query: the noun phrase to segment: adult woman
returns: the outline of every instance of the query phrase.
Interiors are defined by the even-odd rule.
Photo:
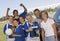
[[[42,37],[43,41],[45,40],[46,41],[58,41],[57,36],[57,32],[54,20],[49,18],[48,17],[48,13],[45,11],[43,11],[41,12],[43,20],[41,24],[41,26],[43,30],[42,31],[44,32],[41,32],[45,35],[45,38],[42,34],[43,39]],[[46,34],[44,34],[44,33],[45,33]]]

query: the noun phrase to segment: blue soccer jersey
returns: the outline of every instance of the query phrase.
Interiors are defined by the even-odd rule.
[[[30,32],[30,37],[38,37],[38,33],[37,35],[36,30],[39,30],[40,32],[41,28],[38,23],[39,22],[34,21],[36,22],[32,22],[34,23],[32,24],[29,23],[29,27],[32,27],[33,31]]]
[[[25,37],[27,37],[29,32],[27,32],[25,31],[29,29],[27,23],[29,22],[24,22],[22,25],[24,29]]]
[[[13,26],[11,26],[13,25],[8,23],[8,28],[11,29],[12,29]],[[7,24],[5,24],[4,29],[4,35],[7,28]],[[9,35],[8,38],[13,38],[13,36],[11,35]]]
[[[22,25],[19,25],[16,29],[15,34],[20,35],[22,36],[15,37],[15,41],[25,41],[25,35],[23,30],[22,29]]]

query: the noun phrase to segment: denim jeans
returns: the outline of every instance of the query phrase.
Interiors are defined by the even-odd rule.
[[[53,36],[48,36],[50,37],[45,37],[45,41],[55,41],[55,37]]]

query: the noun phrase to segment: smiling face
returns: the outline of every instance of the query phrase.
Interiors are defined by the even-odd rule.
[[[26,18],[29,22],[33,20],[31,15],[27,15]]]
[[[24,24],[22,23],[24,23],[24,18],[23,17],[19,17],[20,23]]]
[[[17,16],[19,14],[16,12],[14,12],[14,16]]]
[[[13,22],[14,26],[18,27],[16,26],[18,26],[18,21],[14,20]]]
[[[13,13],[14,16],[18,16],[18,10],[14,10]]]
[[[43,11],[42,14],[42,18],[44,19],[48,18],[48,13],[45,11]]]
[[[11,22],[13,22],[13,17],[11,15],[9,18],[9,22],[13,23]]]
[[[39,16],[40,12],[39,11],[35,11],[34,14],[37,18],[41,17]]]
[[[36,18],[40,18],[40,10],[39,9],[35,9],[34,12],[34,16],[35,14]]]

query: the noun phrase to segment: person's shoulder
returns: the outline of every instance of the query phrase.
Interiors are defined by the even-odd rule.
[[[20,26],[22,26],[22,24],[17,25]]]
[[[48,18],[48,20],[53,20],[53,18]]]
[[[36,24],[38,24],[38,22],[36,21],[33,22]]]
[[[41,23],[44,23],[44,20],[42,20]]]
[[[16,27],[21,28],[23,26],[20,24]]]
[[[9,23],[5,23],[4,26],[9,25]]]
[[[48,18],[49,21],[54,21],[54,19],[52,18]]]
[[[25,25],[29,22],[25,21],[24,24]]]
[[[4,26],[5,28],[7,24],[4,24]]]
[[[42,20],[41,23],[42,24],[45,22]]]
[[[48,22],[51,24],[55,23],[54,19],[50,18],[49,17]]]
[[[8,24],[3,24],[6,25]]]
[[[29,22],[27,21],[25,21],[25,24]]]
[[[27,21],[25,21],[25,24],[29,24],[29,22]]]

